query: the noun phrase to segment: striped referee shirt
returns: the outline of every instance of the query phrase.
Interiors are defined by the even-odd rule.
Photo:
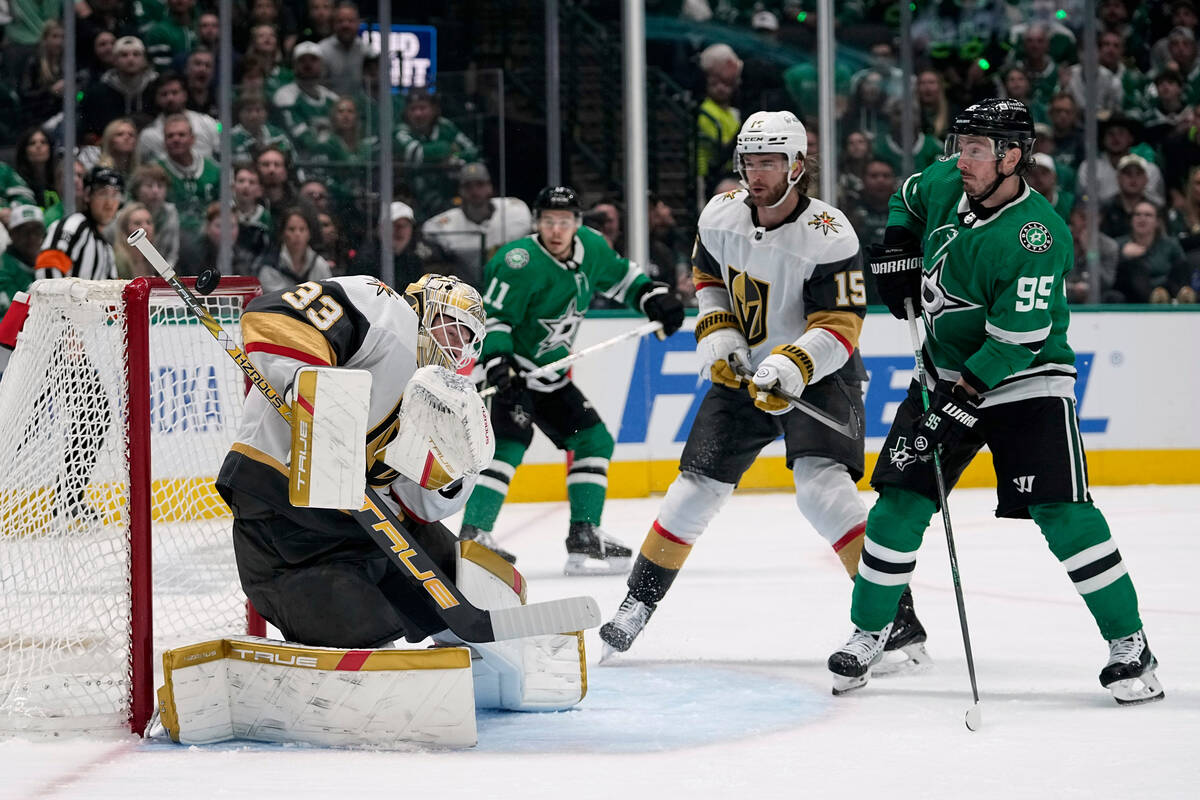
[[[113,248],[103,237],[90,217],[81,212],[55,222],[50,226],[35,264],[36,270],[36,279],[75,277],[88,280],[117,279],[117,274]]]

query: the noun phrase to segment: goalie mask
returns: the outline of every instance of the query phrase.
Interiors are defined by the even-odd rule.
[[[434,274],[426,274],[406,288],[405,297],[419,318],[417,353],[418,366],[436,365],[458,371],[472,364],[480,354],[485,333],[485,316],[480,295],[472,286],[456,278]]]
[[[769,207],[775,208],[783,202],[804,173],[803,163],[807,155],[807,134],[804,125],[791,111],[758,111],[747,118],[737,137],[735,156],[736,169],[744,187],[748,187],[743,157],[750,154],[783,153],[786,159],[788,174],[787,189],[779,199]],[[801,164],[800,172],[795,172],[796,164]]]

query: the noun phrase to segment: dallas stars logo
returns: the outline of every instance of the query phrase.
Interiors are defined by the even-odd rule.
[[[1047,227],[1042,223],[1034,221],[1024,225],[1019,232],[1019,240],[1023,247],[1031,252],[1038,253],[1046,251],[1052,244],[1053,238]]]
[[[577,307],[577,297],[573,297],[567,307],[558,318],[538,319],[539,324],[547,331],[547,335],[541,341],[535,357],[539,357],[560,347],[565,347],[569,349],[577,334],[584,317]]]
[[[839,232],[841,223],[828,213],[823,211],[819,214],[814,214],[813,217],[807,224],[821,231],[823,235],[827,235],[831,230],[835,233]]]
[[[922,277],[922,311],[927,327],[931,330],[936,319],[944,314],[978,308],[980,306],[953,294],[945,287],[942,281],[944,268],[948,257],[948,251],[943,250],[936,259],[932,270]],[[943,247],[944,248],[949,245],[949,239]]]
[[[376,290],[376,296],[386,294],[390,297],[394,297],[397,296],[397,292],[391,287],[378,279],[373,279],[368,282],[368,286],[374,287]]]
[[[918,459],[908,447],[906,437],[898,437],[894,447],[889,450],[889,457],[891,462],[898,470],[903,471],[909,465]]]

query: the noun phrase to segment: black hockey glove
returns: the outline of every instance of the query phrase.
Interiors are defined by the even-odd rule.
[[[662,338],[669,336],[678,330],[683,323],[685,315],[683,304],[678,294],[664,283],[658,282],[652,282],[644,292],[640,300],[639,305],[649,320],[659,322],[663,325]]]
[[[485,365],[486,383],[496,388],[496,397],[509,399],[518,395],[524,387],[524,381],[520,376],[519,367],[511,353],[501,353],[492,357]]]
[[[978,406],[982,399],[972,395],[962,386],[955,384],[949,392],[938,389],[930,400],[930,408],[917,421],[914,448],[919,454],[929,453],[938,445],[953,448],[976,429],[979,419]]]
[[[914,312],[919,314],[921,309],[922,253],[919,242],[914,239],[900,244],[874,244],[869,247],[870,268],[874,276],[878,292],[891,313],[897,318],[903,320],[907,318],[905,310],[905,298],[911,298]]]

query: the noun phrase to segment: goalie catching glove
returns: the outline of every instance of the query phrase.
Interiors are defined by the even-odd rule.
[[[772,415],[787,413],[792,407],[788,400],[772,392],[777,389],[795,398],[800,396],[813,372],[812,360],[807,351],[794,345],[782,345],[776,347],[762,362],[748,385],[748,391],[756,407]]]
[[[733,366],[733,356],[743,364],[750,364],[750,350],[746,338],[739,328],[735,315],[728,311],[716,311],[705,315],[696,322],[695,333],[698,345],[697,352],[701,359],[700,377],[711,379],[713,383],[723,385],[733,389],[740,389],[743,381]]]
[[[400,411],[396,438],[387,447],[383,460],[387,465],[423,488],[434,490],[442,489],[469,474],[477,474],[493,461],[495,441],[489,417],[483,401],[468,378],[439,366],[429,365],[417,370],[406,386]]]

